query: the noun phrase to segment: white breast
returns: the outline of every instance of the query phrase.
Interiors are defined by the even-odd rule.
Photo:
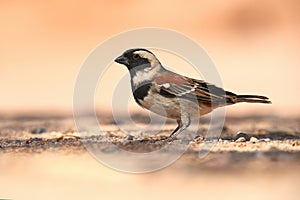
[[[134,85],[134,86],[138,86],[141,83],[147,81],[153,80],[155,76],[156,76],[158,72],[161,68],[161,66],[160,65],[156,65],[153,67],[154,66],[138,70],[134,76],[132,77],[132,81]]]

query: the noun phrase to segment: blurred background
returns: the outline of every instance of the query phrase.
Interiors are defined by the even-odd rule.
[[[218,1],[170,1],[137,1],[133,0],[125,1],[99,1],[89,0],[76,2],[65,0],[61,1],[55,0],[46,2],[33,0],[24,1],[18,0],[0,0],[0,88],[1,96],[0,111],[9,111],[60,110],[71,112],[72,106],[72,93],[77,74],[83,62],[94,48],[103,41],[120,32],[141,27],[158,27],[176,30],[192,38],[204,48],[213,60],[223,80],[224,88],[239,93],[248,94],[263,94],[269,96],[273,102],[272,106],[258,106],[266,112],[279,113],[283,115],[296,115],[300,110],[300,105],[298,100],[300,87],[298,75],[300,60],[300,2],[296,0],[231,0],[222,2]],[[247,105],[241,105],[238,112],[247,111]],[[124,74],[126,70],[121,67],[114,68]],[[229,108],[229,112],[236,112],[236,108]],[[252,105],[251,110],[256,106]]]
[[[281,116],[296,116],[300,110],[299,96],[300,84],[299,74],[300,70],[300,0],[242,0],[212,1],[134,0],[123,1],[119,0],[88,0],[82,1],[60,0],[43,1],[37,0],[0,0],[0,114],[11,113],[33,113],[43,111],[72,113],[73,87],[81,65],[93,49],[102,42],[114,35],[127,30],[144,27],[159,27],[175,30],[193,39],[205,49],[214,62],[222,78],[225,89],[242,94],[256,94],[267,95],[273,101],[272,105],[254,105],[244,104],[228,108],[229,113],[236,115],[243,113],[258,114],[259,112]],[[117,172],[99,164],[86,152],[77,154],[72,148],[65,146],[66,152],[58,154],[59,148],[49,149],[42,154],[32,153],[27,149],[29,153],[0,153],[0,198],[19,199],[100,199],[117,199],[129,197],[133,199],[190,199],[195,198],[200,199],[299,199],[299,168],[292,165],[288,170],[286,157],[276,157],[277,153],[276,147],[270,149],[270,154],[245,152],[238,157],[242,161],[252,158],[252,165],[235,165],[236,161],[230,154],[221,152],[219,158],[209,157],[216,164],[204,170],[198,157],[188,154],[166,169],[143,175],[134,175]],[[112,65],[111,71],[116,76],[107,79],[115,82],[128,71],[123,67]],[[109,107],[110,93],[108,89],[102,92],[108,97],[96,105],[99,107]],[[230,169],[219,168],[226,159],[231,160]],[[263,165],[258,159],[270,161],[268,165]],[[6,126],[15,129],[18,123]],[[15,134],[24,131],[21,127]],[[275,162],[280,158],[286,162]],[[297,152],[293,156],[299,159]],[[168,62],[168,59],[158,56]],[[252,125],[245,120],[246,125]]]

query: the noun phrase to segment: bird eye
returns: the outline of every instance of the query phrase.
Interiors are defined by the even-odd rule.
[[[133,57],[133,59],[137,60],[139,57],[139,55],[138,54],[134,54]]]

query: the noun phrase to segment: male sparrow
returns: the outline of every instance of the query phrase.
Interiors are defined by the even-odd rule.
[[[210,112],[215,108],[242,102],[255,103],[271,103],[267,97],[255,95],[237,95],[231,92],[222,89],[204,81],[191,78],[175,73],[164,68],[160,62],[153,53],[146,49],[139,48],[135,49],[130,49],[126,51],[120,56],[115,59],[115,62],[125,65],[130,72],[132,92],[135,100],[140,106],[165,117],[177,120],[178,125],[168,138],[168,140],[172,140],[190,125],[191,118],[195,117],[199,117]]]

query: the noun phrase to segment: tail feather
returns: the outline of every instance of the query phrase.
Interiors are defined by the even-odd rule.
[[[271,102],[268,97],[257,95],[237,95],[236,98],[237,96],[236,101],[236,103],[242,102],[253,103],[265,103],[270,104]]]

